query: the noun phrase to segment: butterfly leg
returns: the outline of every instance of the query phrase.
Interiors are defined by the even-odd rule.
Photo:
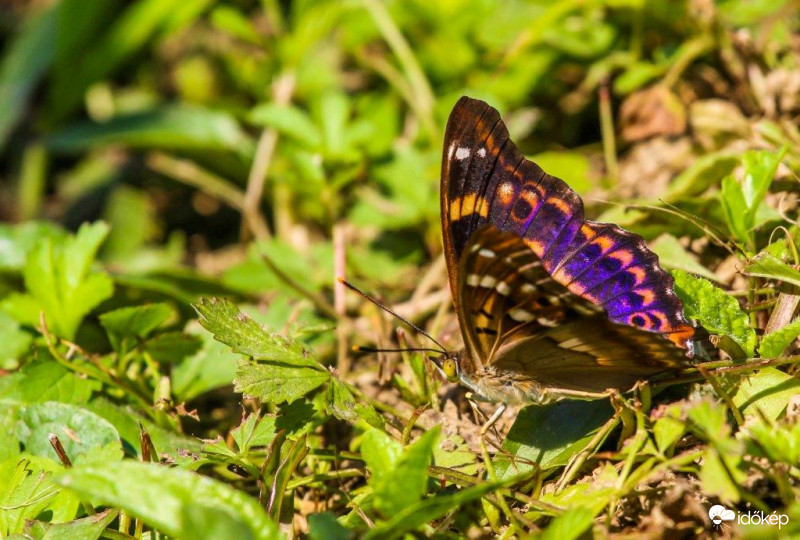
[[[483,437],[486,433],[500,417],[506,409],[507,405],[503,402],[496,410],[488,420],[482,427],[480,432]]]

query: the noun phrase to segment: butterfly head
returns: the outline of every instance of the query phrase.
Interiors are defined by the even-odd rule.
[[[438,356],[429,356],[429,359],[432,361],[444,378],[451,382],[459,382],[461,375],[461,353],[455,352],[445,352]]]

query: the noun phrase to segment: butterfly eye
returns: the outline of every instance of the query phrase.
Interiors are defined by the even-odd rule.
[[[453,382],[457,381],[459,376],[458,370],[458,364],[456,359],[448,358],[443,360],[441,365],[441,369],[448,381]]]

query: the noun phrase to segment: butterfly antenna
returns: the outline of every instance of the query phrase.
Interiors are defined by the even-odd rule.
[[[420,334],[426,337],[438,346],[439,346],[441,350],[429,349],[401,349],[404,350],[427,350],[442,353],[446,353],[446,348],[428,333],[416,325],[399,315],[391,309],[376,299],[368,295],[352,284],[338,276],[337,281],[351,290],[355,292],[381,309],[385,311],[410,327]],[[376,349],[370,352],[380,352]]]

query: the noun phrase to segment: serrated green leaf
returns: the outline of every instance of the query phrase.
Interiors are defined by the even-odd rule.
[[[800,380],[775,368],[765,368],[744,378],[739,385],[736,392],[732,397],[733,403],[746,415],[756,415],[758,411],[771,421],[777,419],[786,409],[791,398],[800,392]]]
[[[72,493],[57,489],[53,481],[53,473],[63,470],[61,465],[49,459],[35,456],[23,458],[12,457],[0,463],[0,500],[0,536],[5,537],[10,534],[22,533],[26,520],[34,519],[41,514],[47,514],[53,522],[69,521],[75,518],[79,503],[78,498]]]
[[[62,240],[55,240],[49,237],[43,238],[28,255],[23,272],[23,276],[28,295],[10,295],[0,305],[6,311],[21,322],[35,326],[39,324],[39,311],[43,310],[50,331],[61,337],[73,339],[82,320],[91,310],[113,294],[113,282],[106,273],[89,273],[97,252],[108,231],[106,223],[83,224],[76,235]]]
[[[44,402],[22,407],[19,414],[19,421],[16,428],[16,436],[24,445],[28,453],[45,457],[55,460],[59,459],[48,439],[49,434],[57,435],[67,455],[74,464],[116,461],[122,459],[123,451],[119,435],[112,424],[84,408],[70,404],[54,402]]]
[[[775,358],[780,357],[783,353],[800,334],[800,316],[784,326],[768,334],[764,335],[759,346],[759,355],[763,358]]]
[[[421,500],[426,491],[427,483],[427,470],[433,456],[433,449],[439,440],[440,426],[425,433],[414,443],[405,448],[390,438],[386,433],[374,429],[367,432],[362,440],[361,451],[371,475],[368,483],[373,487],[376,508],[388,517]]]
[[[733,457],[723,458],[713,446],[706,449],[700,471],[699,476],[703,489],[703,493],[717,496],[724,503],[734,503],[740,500],[738,485],[745,480],[745,475],[738,467],[740,461]]]
[[[252,538],[270,540],[280,538],[277,525],[269,519],[257,501],[242,492],[215,480],[187,471],[155,464],[125,460],[111,465],[100,465],[76,467],[59,476],[56,480],[59,484],[99,503],[128,511],[156,529],[171,536],[183,538],[216,538],[197,530],[197,521],[190,517],[189,508],[225,513],[230,520],[245,527]]]
[[[326,399],[326,405],[329,413],[340,419],[353,423],[360,418],[364,419],[370,425],[378,429],[383,429],[383,419],[375,410],[371,405],[358,403],[354,397],[350,389],[348,384],[341,381],[332,376]]]
[[[263,327],[240,310],[229,299],[203,299],[193,305],[198,313],[200,324],[215,336],[217,340],[231,347],[233,351],[260,360],[267,360],[291,366],[308,367],[324,371],[324,369],[300,343],[280,335],[266,331]]]
[[[280,403],[284,401],[292,401],[301,397],[325,383],[331,378],[330,373],[326,370],[270,362],[254,363],[244,361],[239,364],[234,381],[236,391],[248,396],[255,397],[266,403]]]
[[[760,253],[749,262],[743,272],[747,275],[779,280],[800,287],[800,271],[785,263],[779,259],[767,253]]]
[[[696,320],[712,333],[728,336],[740,346],[747,356],[753,356],[756,342],[756,335],[754,331],[749,325],[749,317],[741,308],[737,300],[730,296],[707,280],[695,277],[681,270],[672,270],[675,281],[675,291],[684,303],[684,315],[690,318]]]
[[[773,180],[779,164],[787,152],[787,148],[783,147],[778,153],[762,150],[752,150],[745,152],[743,156],[744,174],[742,181],[742,190],[747,208],[745,219],[746,228],[750,229],[757,225],[756,220],[756,214]]]
[[[232,383],[235,375],[237,363],[241,356],[234,352],[225,344],[215,340],[212,334],[202,329],[197,321],[191,321],[185,330],[200,340],[201,344],[201,349],[191,357],[185,359],[172,369],[173,391],[178,401],[188,401],[203,393]]]

